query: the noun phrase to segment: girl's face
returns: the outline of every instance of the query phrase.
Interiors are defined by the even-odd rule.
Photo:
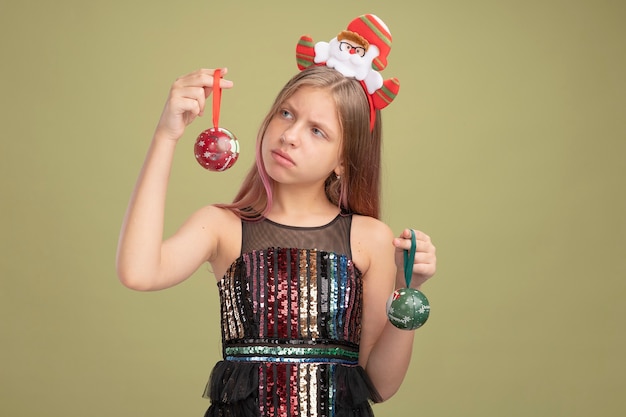
[[[341,150],[342,134],[335,103],[331,94],[327,90],[303,86],[284,102],[277,113],[272,117],[263,137],[261,151],[264,164],[268,175],[278,183],[303,185],[323,183],[332,171],[341,174]]]

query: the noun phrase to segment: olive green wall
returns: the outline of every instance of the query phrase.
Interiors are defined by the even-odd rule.
[[[626,80],[626,7],[624,1],[444,1],[257,1],[4,1],[0,7],[0,206],[1,210],[0,355],[0,416],[201,416],[208,404],[200,396],[211,368],[220,355],[217,294],[213,278],[205,267],[180,286],[156,293],[136,293],[119,285],[114,268],[116,241],[123,213],[170,85],[176,77],[200,67],[228,66],[236,88],[223,93],[221,124],[238,134],[243,149],[239,163],[227,173],[204,172],[192,158],[194,136],[212,124],[209,116],[191,125],[176,157],[167,211],[167,230],[170,234],[191,211],[205,204],[229,200],[252,161],[255,132],[277,90],[295,72],[294,45],[302,33],[327,42],[356,15],[372,12],[385,19],[395,39],[385,77],[398,76],[402,86],[398,99],[385,111],[384,219],[398,232],[409,225],[431,234],[438,249],[439,273],[424,289],[433,306],[429,323],[417,332],[414,358],[403,388],[390,402],[375,406],[377,416],[621,416],[625,414],[626,219]]]

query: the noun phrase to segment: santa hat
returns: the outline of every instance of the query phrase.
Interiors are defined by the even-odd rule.
[[[373,68],[378,71],[383,70],[387,65],[387,57],[390,52],[392,39],[390,31],[383,21],[375,15],[371,14],[366,14],[356,18],[349,23],[347,29],[358,34],[367,40],[371,44],[376,45],[380,52],[379,55],[372,63]]]

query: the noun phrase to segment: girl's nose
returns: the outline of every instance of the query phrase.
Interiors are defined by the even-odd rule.
[[[280,139],[281,139],[281,143],[286,144],[289,146],[296,146],[298,141],[298,137],[297,130],[295,127],[296,126],[292,126],[290,127],[284,131]]]

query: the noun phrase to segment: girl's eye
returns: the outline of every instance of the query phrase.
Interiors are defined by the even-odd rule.
[[[281,116],[284,118],[288,119],[292,118],[292,116],[290,112],[288,110],[282,109],[280,112]]]
[[[312,128],[312,131],[314,135],[324,138],[326,137],[323,131],[317,128]]]

